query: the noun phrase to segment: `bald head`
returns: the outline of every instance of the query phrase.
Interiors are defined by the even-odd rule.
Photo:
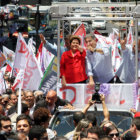
[[[48,91],[48,92],[46,96],[46,100],[49,106],[53,106],[57,100],[57,95],[56,91],[52,90]]]

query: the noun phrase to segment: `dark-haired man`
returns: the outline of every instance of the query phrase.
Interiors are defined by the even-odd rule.
[[[18,116],[16,120],[16,128],[17,132],[21,132],[26,134],[27,136],[28,134],[32,124],[31,119],[29,118],[30,117],[23,114],[22,114]]]
[[[11,131],[12,133],[12,128],[11,119],[10,118],[6,116],[2,116],[1,118],[0,116],[0,131],[5,133],[6,135],[10,135]]]
[[[37,125],[33,126],[30,130],[29,133],[28,137],[29,135],[29,140],[48,140],[48,135],[46,129],[44,127],[39,125]]]

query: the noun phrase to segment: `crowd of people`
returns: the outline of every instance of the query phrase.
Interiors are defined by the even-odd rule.
[[[49,128],[49,123],[52,116],[60,106],[64,106],[64,108],[73,109],[75,108],[69,101],[61,99],[54,90],[50,90],[49,92],[45,93],[41,91],[21,90],[17,89],[13,91],[11,88],[14,82],[14,78],[5,73],[4,79],[5,79],[7,89],[6,92],[0,95],[0,139],[28,140],[50,140],[54,139],[67,140],[91,140],[89,139],[98,140],[140,140],[140,115],[137,115],[133,118],[131,128],[127,131],[122,134],[120,134],[119,130],[114,122],[110,121],[110,117],[108,109],[105,103],[105,96],[100,94],[100,98],[103,109],[104,119],[101,124],[97,124],[97,117],[92,114],[87,114],[88,109],[93,105],[94,105],[96,101],[89,100],[88,104],[81,111],[73,113],[73,121],[75,129],[64,136],[60,137],[57,136],[57,132]],[[81,40],[79,36],[73,35],[69,35],[65,37],[65,46],[60,46],[60,53],[61,59],[60,64],[60,68],[62,87],[66,87],[67,84],[88,83],[92,88],[97,82],[102,83],[130,83],[135,81],[135,42],[132,47],[128,47],[125,39],[120,41],[121,49],[122,63],[117,73],[114,72],[112,64],[111,59],[110,51],[108,47],[104,47],[97,43],[96,38],[94,34],[87,34],[85,37],[86,49],[81,46]],[[42,34],[40,34],[40,38],[47,50],[56,56],[57,56],[57,47],[51,44],[46,40]],[[21,93],[21,114],[19,114],[19,105],[18,101],[19,93]],[[140,40],[138,45],[140,48]]]
[[[38,91],[22,90],[21,93],[21,114],[18,114],[18,99],[20,90],[18,89],[13,92],[9,89],[4,94],[0,96],[0,139],[3,140],[9,140],[7,139],[14,140],[92,140],[90,139],[99,140],[139,140],[140,136],[140,113],[133,110],[135,114],[132,120],[130,129],[122,133],[119,129],[114,122],[110,121],[110,114],[108,109],[105,103],[105,97],[102,93],[100,96],[101,103],[102,105],[104,118],[100,124],[97,123],[98,117],[93,113],[95,112],[87,113],[90,107],[96,104],[96,102],[89,98],[88,104],[80,111],[76,111],[73,115],[73,123],[75,128],[73,131],[69,132],[64,136],[57,136],[57,132],[49,128],[49,124],[50,120],[55,113],[59,108],[59,106],[64,106],[62,107],[72,110],[76,108],[68,101],[61,99],[54,90],[50,90],[45,96],[42,91],[36,90]]]

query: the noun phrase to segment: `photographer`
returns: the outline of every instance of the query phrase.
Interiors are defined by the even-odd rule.
[[[99,94],[101,103],[102,105],[104,118],[103,122],[109,121],[109,116],[110,118],[108,109],[105,103],[105,96],[103,94]],[[88,103],[83,109],[82,111],[85,115],[86,113],[91,106],[97,102],[95,101],[94,101],[91,99],[89,99]],[[89,116],[91,119],[91,114],[89,114],[88,116],[87,114],[87,120]],[[92,116],[93,116],[93,115],[92,114]]]

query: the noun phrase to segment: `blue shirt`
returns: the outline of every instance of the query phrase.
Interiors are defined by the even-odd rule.
[[[120,79],[122,82],[127,83],[133,83],[135,80],[135,56],[134,54],[131,46],[126,46],[126,49],[124,50],[122,50],[122,61],[120,66],[117,72],[116,73],[116,74]]]
[[[104,54],[102,54],[98,52],[93,52],[93,53],[88,50],[87,53],[87,72],[88,76],[93,76],[94,82],[106,83],[110,81],[114,76],[115,75],[113,69],[112,65],[111,58],[109,50],[109,48],[105,47],[103,47],[103,48],[98,45],[97,44],[96,48],[100,48],[102,49]]]
[[[57,46],[52,44],[47,41],[46,40],[46,44],[44,44],[44,47],[50,52],[54,55],[57,56]],[[63,46],[62,46],[60,46],[60,59],[61,57],[63,53],[64,52],[69,50],[65,47]]]

